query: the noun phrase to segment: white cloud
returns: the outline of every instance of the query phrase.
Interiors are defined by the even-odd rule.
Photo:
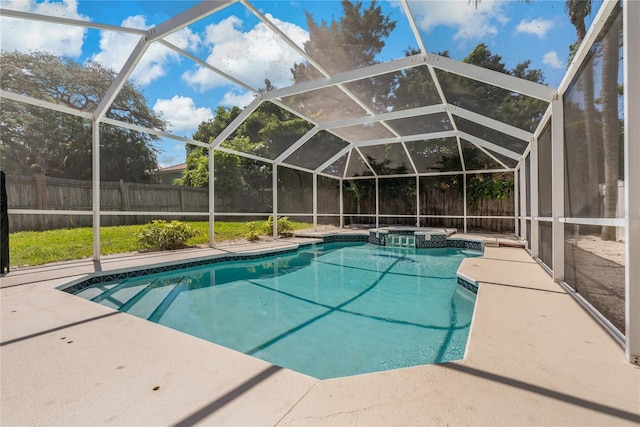
[[[428,33],[436,27],[441,26],[451,27],[457,30],[454,39],[464,42],[497,35],[500,27],[508,22],[508,19],[502,10],[504,2],[492,0],[484,0],[479,2],[476,7],[465,0],[450,0],[448,1],[414,1],[410,3],[417,25],[424,31]]]
[[[255,98],[254,94],[250,92],[241,92],[232,90],[224,94],[223,98],[220,102],[220,105],[227,106],[238,106],[243,108],[250,104]]]
[[[522,20],[516,27],[516,31],[535,35],[539,38],[543,38],[547,36],[548,32],[551,28],[554,23],[550,20],[549,20],[539,18],[528,21]]]
[[[85,28],[12,18],[2,16],[0,20],[0,35],[1,47],[3,51],[15,51],[26,52],[38,50],[48,52],[60,56],[79,57],[82,53],[82,46],[87,29]],[[37,2],[33,0],[2,0],[0,4],[2,8],[10,9],[52,16],[63,17],[89,21],[89,18],[78,13],[76,0],[65,0],[61,2]]]
[[[137,35],[107,31],[102,31],[99,45],[100,51],[93,55],[91,59],[119,72],[141,38]],[[175,52],[158,43],[153,43],[149,47],[131,74],[131,78],[143,86],[165,75],[170,62],[179,60],[179,55]],[[167,37],[168,41],[183,49],[192,49],[199,44],[199,37],[193,34],[189,28],[185,28]],[[146,18],[141,15],[127,17],[121,24],[124,27],[147,30],[152,27],[146,23]]]
[[[203,43],[211,49],[207,59],[208,63],[256,89],[264,87],[264,81],[267,77],[275,87],[284,87],[292,84],[292,76],[290,70],[295,62],[301,62],[302,58],[263,23],[259,23],[247,32],[242,32],[242,20],[235,16],[231,16],[218,23],[207,26],[203,38]],[[187,83],[204,91],[219,86],[228,85],[229,81],[213,72],[202,67],[198,67],[194,71],[190,71],[183,74],[183,78]],[[266,16],[295,42],[300,46],[309,38],[308,32],[302,28],[290,23],[278,20],[267,13]]]
[[[185,50],[193,50],[197,48],[201,42],[200,37],[192,32],[188,27],[186,27],[165,37],[165,39],[173,44],[178,47]]]
[[[546,53],[543,55],[543,63],[550,66],[551,67],[556,69],[560,69],[564,68],[564,64],[559,57],[557,52],[555,51],[551,51]]]
[[[196,107],[195,103],[192,98],[175,95],[170,99],[158,99],[153,107],[154,112],[161,114],[163,119],[169,122],[169,126],[172,131],[177,132],[194,131],[201,122],[208,120],[213,117],[211,109],[204,107]]]

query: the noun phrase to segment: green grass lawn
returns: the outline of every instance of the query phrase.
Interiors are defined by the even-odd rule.
[[[92,256],[92,229],[88,227],[81,228],[52,230],[39,232],[33,231],[11,233],[9,237],[10,249],[10,262],[12,267],[31,266],[54,262],[80,259]],[[100,227],[101,254],[105,255],[140,251],[144,249],[134,235],[145,225],[129,225],[123,226]],[[249,230],[248,222],[215,222],[215,243],[231,240],[244,238]],[[188,241],[189,246],[206,245],[209,241],[209,222],[185,222],[201,232],[197,235]],[[294,230],[310,228],[312,224],[290,221]]]

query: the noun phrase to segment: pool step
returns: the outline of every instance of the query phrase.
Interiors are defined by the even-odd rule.
[[[387,236],[386,242],[386,246],[397,247],[415,247],[415,235],[395,234],[391,234]]]

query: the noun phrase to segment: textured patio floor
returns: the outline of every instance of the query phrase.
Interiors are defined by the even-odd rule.
[[[233,251],[237,252],[258,251],[295,244],[295,239],[223,248],[108,258],[98,263],[82,261],[16,270],[2,278],[0,291],[1,425],[127,426],[158,425],[483,425],[638,425],[640,421],[640,369],[625,362],[623,351],[560,286],[556,285],[523,249],[487,248],[484,257],[464,260],[460,272],[481,282],[466,359],[460,361],[321,381],[259,360],[57,290],[57,286],[95,271],[135,267]]]

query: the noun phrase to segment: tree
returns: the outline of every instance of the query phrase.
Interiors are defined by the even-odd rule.
[[[270,102],[263,102],[220,146],[240,152],[274,159],[313,127],[310,123]],[[232,182],[224,178],[218,178],[220,171],[218,164],[223,168],[236,164],[245,169],[246,175],[229,188],[239,188],[247,186],[256,189],[262,189],[265,173],[263,165],[258,165],[253,161],[243,158],[237,161],[230,159],[238,156],[221,152],[215,152],[216,184],[221,185],[223,179],[229,186]],[[193,136],[194,140],[211,143],[242,111],[238,106],[230,107],[218,107],[213,118],[200,124]],[[182,185],[201,186],[209,185],[208,162],[199,158],[208,156],[208,150],[203,147],[195,147],[189,154],[187,158],[187,167],[182,178],[175,183]],[[225,162],[232,162],[224,167]]]
[[[375,0],[365,10],[361,1],[352,2],[348,0],[342,0],[343,15],[338,21],[333,20],[329,23],[323,20],[320,24],[314,22],[313,17],[310,13],[306,12],[309,39],[304,45],[305,52],[315,60],[331,74],[348,71],[377,63],[376,57],[385,46],[385,40],[395,28],[396,22],[390,20],[389,16],[384,16],[380,7]],[[322,77],[324,76],[309,63],[294,64],[292,71],[296,83]]]
[[[618,75],[619,49],[621,41],[622,22],[618,14],[618,18],[613,20],[612,24],[602,42],[602,87],[601,91],[602,109],[602,131],[603,137],[605,193],[604,198],[604,213],[606,217],[615,217],[617,212],[619,167],[619,141],[620,126],[618,106],[618,86],[617,81]],[[601,232],[601,239],[606,240],[616,240],[616,234],[615,227],[605,226]]]
[[[1,119],[2,144],[0,148],[0,158],[5,171],[12,174],[28,174],[41,173],[51,176],[85,180],[91,178],[92,138],[92,126],[89,120],[31,105],[10,101],[3,101]],[[96,63],[88,63],[83,66],[67,58],[61,58],[42,52],[29,53],[3,52],[1,58],[3,66],[0,71],[1,86],[5,90],[88,112],[93,112],[116,77],[116,73]],[[100,129],[101,143],[101,180],[123,180],[131,182],[152,182],[158,167],[157,158],[158,149],[154,145],[158,138],[145,133],[103,124]],[[166,130],[166,123],[149,108],[143,94],[132,83],[126,83],[106,113],[106,117],[153,129]]]
[[[427,67],[413,67],[405,69],[398,73],[396,77],[396,87],[394,88],[389,101],[395,110],[400,110],[438,104],[442,102],[432,78]],[[411,56],[419,54],[420,50],[409,50],[404,52],[406,56]],[[448,56],[448,52],[443,52],[441,56]]]
[[[599,205],[598,194],[594,189],[598,188],[598,179],[600,175],[596,149],[597,141],[595,98],[594,93],[594,74],[592,62],[584,68],[580,81],[581,88],[583,93],[584,123],[584,131],[585,149],[576,151],[574,160],[577,165],[586,165],[590,172],[578,175],[578,187],[584,188],[583,197],[573,194],[577,202],[583,201],[587,207],[594,207]],[[572,60],[578,48],[582,43],[587,34],[585,19],[592,11],[592,5],[590,0],[566,0],[565,8],[570,20],[576,31],[576,41],[569,47],[570,53],[568,61]],[[567,214],[580,214],[579,211]]]
[[[209,182],[208,156],[209,150],[204,147],[198,146],[189,150],[186,161],[187,166],[182,177],[176,180],[175,184],[198,187],[206,187]],[[211,143],[242,111],[239,107],[235,106],[231,108],[220,106],[216,110],[214,117],[200,124],[193,135],[193,139],[202,142]],[[233,139],[238,134],[235,132],[229,137]],[[222,155],[218,159],[224,159],[230,157]],[[224,165],[220,165],[222,170],[225,169]]]
[[[368,8],[364,8],[362,2],[342,0],[343,16],[338,20],[316,23],[310,13],[306,13],[309,32],[309,39],[304,45],[305,52],[331,74],[348,71],[376,64],[376,57],[385,46],[385,40],[395,28],[396,22],[385,16],[375,0],[371,2]],[[285,102],[312,117],[317,117],[320,122],[363,114],[362,108],[353,102],[340,88],[334,86],[322,90],[322,96],[312,93],[298,94]],[[373,110],[380,112],[387,106],[386,100],[392,92],[394,74],[363,79],[344,85]],[[295,64],[291,71],[296,83],[303,82],[323,77],[325,76],[310,63]]]
[[[585,210],[600,207],[598,190],[600,182],[604,181],[604,197],[602,210],[605,217],[614,217],[617,211],[618,191],[618,182],[620,170],[620,123],[618,101],[619,90],[617,79],[618,75],[621,23],[619,11],[612,16],[611,25],[604,34],[600,35],[592,47],[590,53],[591,57],[582,71],[579,82],[583,95],[574,107],[582,112],[583,121],[582,128],[576,130],[583,132],[586,149],[575,147],[575,157],[568,159],[569,167],[580,167],[580,171],[574,171],[575,186],[582,194],[574,195],[573,199],[584,204]],[[586,28],[584,20],[592,11],[592,2],[588,0],[566,0],[565,8],[576,31],[577,41],[569,47],[572,58],[586,35]],[[593,73],[599,58],[601,62],[600,79],[600,99],[595,98],[596,84]],[[602,226],[600,237],[604,240],[616,240],[615,227]],[[591,211],[591,216],[601,216],[601,210],[595,212]],[[580,217],[582,212],[570,212]],[[596,108],[597,104],[601,104],[601,112]],[[588,173],[584,173],[585,165]]]

